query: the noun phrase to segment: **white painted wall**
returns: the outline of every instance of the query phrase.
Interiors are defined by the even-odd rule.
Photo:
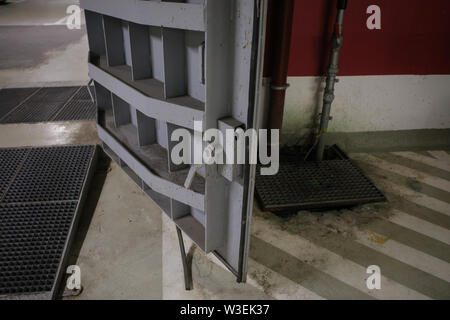
[[[339,77],[340,81],[337,85],[331,114],[333,119],[330,123],[329,132],[353,132],[424,129],[435,129],[450,128],[450,75],[429,75],[423,76],[409,75],[393,76],[351,76]],[[291,77],[287,80],[291,86],[287,91],[283,127],[282,132],[283,142],[292,143],[299,141],[311,132],[314,120],[321,111],[324,83],[319,77]]]

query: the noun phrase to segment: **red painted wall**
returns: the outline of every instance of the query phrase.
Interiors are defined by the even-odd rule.
[[[340,75],[383,75],[416,74],[422,75],[431,74],[450,74],[450,0],[349,0],[344,23],[344,42],[340,64]],[[336,0],[295,0],[295,8],[289,67],[289,76],[315,76],[324,74],[328,63],[329,45],[336,13]],[[366,21],[369,16],[366,11],[369,5],[378,5],[381,9],[381,30],[369,30],[366,26]],[[270,58],[270,44],[270,38],[266,58]],[[265,73],[269,77],[267,61]]]

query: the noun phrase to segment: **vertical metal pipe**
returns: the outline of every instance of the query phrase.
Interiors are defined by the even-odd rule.
[[[273,41],[272,45],[273,49],[270,102],[269,129],[281,129],[283,117],[285,97],[286,90],[289,86],[286,82],[288,72],[288,68],[290,49],[292,28],[294,5],[294,0],[277,0],[272,3],[274,12],[273,31]]]
[[[337,81],[336,77],[339,70],[338,67],[340,50],[343,43],[343,37],[342,33],[343,29],[344,14],[346,7],[347,1],[339,0],[337,5],[338,11],[332,41],[330,61],[327,74],[325,90],[323,100],[323,105],[319,130],[318,135],[318,142],[316,150],[316,160],[319,161],[323,160],[325,145],[324,135],[327,131],[330,118],[331,105],[335,98],[334,93],[335,84]]]

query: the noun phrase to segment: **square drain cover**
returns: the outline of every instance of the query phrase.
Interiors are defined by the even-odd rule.
[[[318,162],[310,161],[301,161],[280,163],[279,172],[275,175],[260,175],[260,167],[257,168],[256,179],[256,195],[264,211],[277,211],[311,209],[323,209],[354,205],[372,202],[385,201],[385,197],[354,163],[348,159],[335,159]]]

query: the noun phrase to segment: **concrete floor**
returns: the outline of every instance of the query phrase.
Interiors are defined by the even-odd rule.
[[[85,84],[89,81],[87,64],[88,48],[84,18],[81,19],[81,29],[68,29],[65,24],[67,15],[66,10],[68,6],[78,4],[78,0],[8,0],[6,5],[0,5],[0,41],[2,45],[0,59],[0,87],[22,87],[48,85],[74,85]]]
[[[246,284],[237,284],[234,277],[212,256],[203,254],[186,238],[186,246],[193,258],[194,291],[184,291],[182,268],[174,226],[156,206],[115,164],[100,167],[93,182],[72,252],[72,261],[81,266],[83,291],[80,296],[68,299],[413,299],[450,299],[450,153],[442,150],[435,151],[350,154],[388,197],[389,203],[368,205],[345,210],[314,213],[305,211],[284,219],[267,212],[261,212],[256,203],[253,216],[248,280]],[[86,58],[87,48],[84,35],[56,48],[39,48],[48,59],[34,67],[27,66],[20,56],[9,55],[8,61],[1,61],[0,82],[0,87],[33,86],[87,82]],[[94,122],[53,123],[0,125],[0,147],[98,143]],[[21,33],[24,26],[39,24],[45,40],[46,21],[58,21],[65,12],[64,5],[55,5],[54,1],[21,1],[10,5],[5,14],[5,6],[0,6],[0,35],[4,28],[14,26]],[[366,268],[371,265],[381,266],[381,290],[368,290],[366,286]],[[27,3],[40,3],[29,15]]]

